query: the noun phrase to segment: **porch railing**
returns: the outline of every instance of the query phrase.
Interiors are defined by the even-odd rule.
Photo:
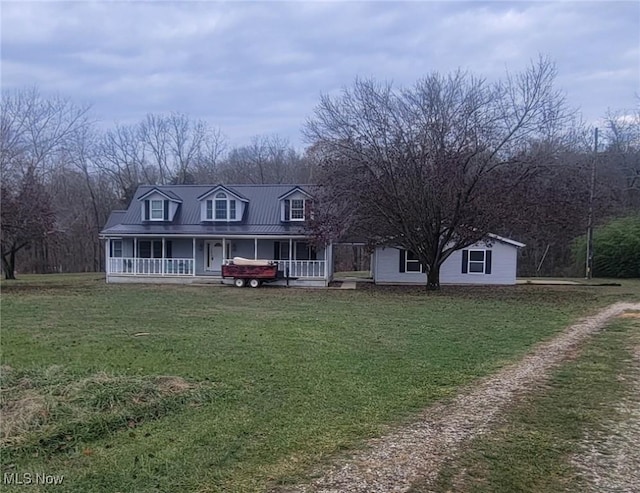
[[[191,258],[140,258],[111,257],[108,263],[109,268],[108,273],[115,274],[144,275],[172,275],[176,276],[189,275],[193,275],[194,271],[194,260]]]
[[[279,271],[283,271],[290,277],[323,278],[325,277],[325,260],[276,260]]]

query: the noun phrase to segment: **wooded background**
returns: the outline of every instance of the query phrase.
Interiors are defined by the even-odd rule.
[[[222,130],[181,113],[150,114],[138,123],[103,128],[89,108],[64,97],[45,97],[34,87],[2,94],[0,140],[2,257],[5,274],[14,259],[16,273],[88,272],[104,270],[104,245],[97,237],[112,210],[126,208],[139,184],[225,184],[315,183],[320,163],[313,141],[305,151],[296,150],[285,138],[276,135],[256,136],[244,146],[229,148]],[[563,140],[552,161],[530,161],[531,170],[516,194],[507,188],[499,190],[507,199],[513,213],[497,233],[525,243],[519,264],[519,275],[561,275],[578,274],[571,250],[572,241],[586,231],[592,165],[597,167],[594,207],[596,224],[604,224],[612,219],[640,211],[640,115],[638,110],[619,110],[604,115],[599,151],[593,152],[593,129],[573,120],[570,140]]]

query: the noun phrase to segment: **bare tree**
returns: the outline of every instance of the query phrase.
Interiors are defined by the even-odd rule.
[[[65,151],[67,143],[75,134],[92,125],[88,115],[90,106],[77,106],[68,99],[57,97],[44,98],[36,88],[3,93],[1,105],[0,144],[0,168],[3,174],[3,179],[16,178],[32,174],[43,179],[58,164]]]
[[[36,242],[44,240],[55,231],[55,217],[51,208],[49,194],[34,172],[31,171],[21,177],[18,185],[3,182],[1,187],[2,205],[0,212],[1,227],[0,232],[0,245],[3,271],[6,279],[15,279],[16,253]]]
[[[434,73],[417,82],[413,88],[401,90],[369,80],[358,80],[338,97],[323,96],[314,114],[305,127],[305,136],[315,147],[322,173],[320,180],[324,194],[313,225],[320,235],[334,235],[346,229],[359,230],[374,242],[401,247],[414,252],[427,270],[427,289],[439,289],[440,266],[453,252],[487,238],[489,231],[500,232],[509,205],[496,191],[496,180],[501,180],[499,188],[507,189],[518,184],[523,177],[501,172],[507,167],[531,161],[533,156],[554,149],[542,144],[555,137],[566,117],[563,98],[554,88],[555,68],[548,60],[541,58],[519,74],[506,76],[505,80],[492,84],[461,71],[445,76]]]
[[[7,278],[13,278],[17,252],[29,246],[40,246],[43,252],[48,251],[55,233],[55,213],[52,208],[48,187],[53,175],[62,167],[69,156],[75,140],[92,126],[88,106],[77,106],[69,100],[59,97],[42,97],[36,88],[3,93],[1,109],[0,164],[2,175],[1,220],[3,269]]]
[[[117,184],[121,201],[124,205],[131,200],[139,184],[143,183],[154,184],[156,179],[149,174],[145,162],[145,147],[137,126],[130,126],[116,125],[114,129],[106,131],[99,142],[96,154],[96,166],[104,172],[110,175]]]
[[[254,136],[249,145],[232,149],[221,167],[220,172],[223,181],[231,183],[252,183],[257,184],[280,183],[305,183],[309,181],[309,176],[305,160],[291,146],[288,140],[277,135],[268,136]]]
[[[600,157],[600,168],[609,173],[610,182],[615,183],[619,197],[623,202],[624,206],[637,209],[640,205],[640,108],[633,111],[609,111],[605,118],[605,126],[604,133],[605,147],[604,152]]]

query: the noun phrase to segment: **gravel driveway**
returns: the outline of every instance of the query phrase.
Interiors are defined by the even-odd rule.
[[[584,319],[569,327],[553,339],[539,345],[521,360],[482,380],[450,402],[428,407],[416,422],[393,433],[370,441],[365,449],[348,459],[337,462],[322,471],[311,483],[275,490],[283,492],[316,492],[333,493],[356,492],[369,493],[386,492],[405,492],[417,481],[427,485],[436,478],[439,470],[446,460],[454,456],[461,444],[485,432],[517,395],[530,390],[546,378],[551,370],[576,351],[581,342],[604,327],[608,321],[626,311],[640,310],[640,303],[616,303],[594,315]]]

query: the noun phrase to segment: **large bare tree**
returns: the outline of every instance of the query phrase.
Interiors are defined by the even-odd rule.
[[[48,186],[53,177],[69,158],[70,150],[92,125],[88,106],[78,106],[68,99],[57,97],[44,97],[34,88],[3,93],[0,114],[0,170],[2,174],[1,213],[1,236],[3,269],[7,279],[14,278],[17,252],[29,246],[39,245],[41,251],[47,251],[55,231],[55,212],[52,208]]]
[[[555,67],[549,60],[541,58],[519,74],[509,74],[501,81],[490,83],[462,70],[445,76],[434,72],[407,89],[394,89],[392,85],[371,80],[358,80],[338,97],[324,96],[303,130],[313,147],[321,170],[322,197],[313,225],[319,235],[335,236],[346,230],[368,236],[369,240],[412,250],[427,269],[427,288],[439,289],[440,266],[453,252],[486,238],[491,230],[499,233],[510,204],[500,192],[515,186],[523,179],[522,173],[504,173],[508,166],[520,170],[530,168],[516,165],[528,162],[552,151],[559,129],[566,118],[563,97],[554,87]]]

